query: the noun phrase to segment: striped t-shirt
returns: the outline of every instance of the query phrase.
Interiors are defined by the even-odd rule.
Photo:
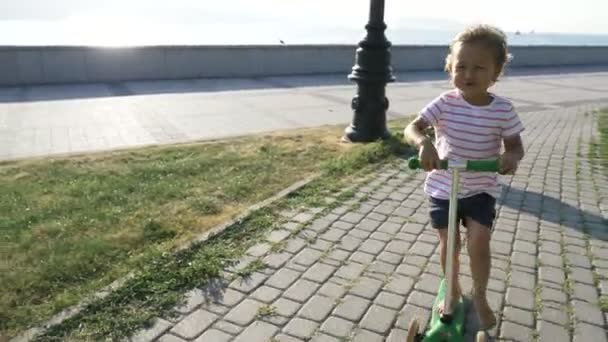
[[[490,93],[493,98],[490,104],[485,106],[473,106],[464,100],[459,90],[455,89],[443,93],[421,110],[420,115],[435,128],[435,145],[440,159],[459,160],[497,159],[501,153],[502,139],[522,132],[524,128],[511,102],[504,98]],[[462,198],[485,192],[495,197],[500,196],[500,187],[498,183],[497,174],[493,172],[481,172],[461,171],[458,197]],[[449,199],[451,179],[451,172],[447,170],[433,170],[427,174],[425,185],[425,193],[430,196],[441,199]]]

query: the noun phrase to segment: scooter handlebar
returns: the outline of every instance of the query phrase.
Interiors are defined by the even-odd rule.
[[[460,168],[468,171],[487,172],[498,172],[499,168],[499,159],[489,160],[470,160],[458,162],[452,162],[444,159],[440,161],[439,169]],[[417,169],[421,169],[420,161],[417,157],[413,157],[408,160],[408,167],[413,170]]]

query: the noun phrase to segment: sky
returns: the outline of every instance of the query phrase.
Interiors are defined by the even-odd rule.
[[[275,34],[279,36],[281,31],[288,31],[295,37],[305,35],[314,31],[318,35],[327,34],[328,38],[340,30],[362,30],[368,18],[370,0],[102,0],[0,0],[0,42],[33,39],[42,35],[94,39],[98,41],[127,39],[149,35],[169,39],[173,36],[198,35],[206,35],[211,39],[221,40],[220,34],[233,37]],[[456,30],[467,24],[483,22],[496,25],[506,31],[575,33],[608,34],[608,21],[605,16],[608,11],[608,0],[588,0],[566,1],[544,0],[515,0],[505,1],[471,0],[449,1],[427,0],[422,1],[394,0],[385,0],[385,21],[390,30],[416,29]]]

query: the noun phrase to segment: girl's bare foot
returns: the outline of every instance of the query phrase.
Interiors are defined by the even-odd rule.
[[[473,303],[478,314],[479,319],[480,323],[480,330],[486,330],[492,328],[496,323],[496,318],[492,310],[489,305],[485,296],[474,295],[472,299]]]

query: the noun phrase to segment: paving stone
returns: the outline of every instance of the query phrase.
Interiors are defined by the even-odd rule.
[[[538,323],[538,342],[570,342],[569,333],[563,326],[541,320]]]
[[[281,252],[283,253],[274,253],[267,256],[263,259],[264,262],[269,268],[274,269],[278,269],[285,265],[288,260],[292,257],[292,255],[286,252]]]
[[[554,308],[550,307],[544,304],[541,311],[539,314],[539,319],[547,322],[562,326],[567,326],[569,319],[568,314],[565,306],[561,306]]]
[[[519,252],[513,252],[511,260],[512,260],[512,264],[519,265],[530,268],[536,268],[536,264],[537,260],[536,256],[525,253]]]
[[[566,259],[568,264],[572,266],[579,267],[585,269],[590,269],[591,267],[591,263],[589,259],[586,255],[587,254],[580,254],[566,253]]]
[[[599,326],[583,323],[579,323],[575,328],[573,342],[587,342],[591,341],[596,342],[604,342],[608,341],[606,329]]]
[[[386,251],[387,251],[398,254],[399,255],[405,255],[409,250],[411,244],[408,242],[396,240],[389,242],[387,246],[386,247]]]
[[[538,257],[540,265],[543,266],[558,267],[556,268],[563,267],[563,261],[561,255],[559,255],[547,252],[540,252]]]
[[[392,235],[396,234],[401,229],[402,225],[396,223],[390,222],[385,222],[381,224],[381,226],[375,231]]]
[[[593,274],[590,269],[586,269],[578,267],[573,267],[571,268],[570,269],[570,278],[577,282],[585,283],[586,284],[590,285],[594,285],[594,281]]]
[[[389,242],[393,239],[393,235],[382,232],[373,232],[375,233],[371,234],[370,238],[373,239],[384,242]]]
[[[292,254],[296,254],[300,252],[307,244],[307,242],[301,238],[297,237],[299,238],[293,238],[289,239],[284,249],[284,251]]]
[[[297,337],[303,340],[309,339],[313,334],[319,325],[319,323],[309,320],[299,318],[295,318],[291,320],[283,330],[286,334]]]
[[[315,295],[304,305],[298,315],[309,320],[321,322],[327,317],[336,305],[335,299],[319,295]]]
[[[328,241],[335,242],[339,241],[346,233],[346,231],[336,228],[330,228],[330,229],[321,235],[320,238]]]
[[[384,248],[386,244],[387,243],[378,240],[374,240],[370,239],[368,240],[367,240],[359,247],[359,251],[365,252],[370,254],[375,255],[379,254]]]
[[[501,329],[500,338],[509,341],[532,341],[533,332],[532,329],[510,322],[506,321],[501,324]]]
[[[200,337],[195,340],[195,342],[205,342],[209,341],[220,342],[226,342],[230,341],[233,337],[221,331],[213,329],[205,332]]]
[[[534,289],[536,280],[534,275],[527,272],[517,271],[519,270],[512,270],[510,278],[511,282],[510,286],[517,287],[524,289]]]
[[[171,323],[163,319],[157,318],[153,322],[151,327],[142,329],[131,337],[130,342],[146,342],[151,341],[155,339],[163,334],[172,327]]]
[[[252,295],[251,296],[252,298],[264,303],[269,303],[273,301],[281,295],[282,291],[279,290],[268,286],[262,286],[255,291],[254,291]]]
[[[293,284],[288,290],[284,292],[283,297],[298,302],[302,303],[306,301],[316,292],[320,285],[314,282],[304,279],[300,279]]]
[[[250,299],[246,299],[229,312],[224,318],[224,319],[230,322],[241,326],[245,326],[250,324],[256,318],[259,308],[262,307],[263,303]]]
[[[354,327],[353,323],[339,317],[334,317],[332,316],[324,322],[321,327],[321,331],[338,338],[345,337],[349,336]]]
[[[369,300],[359,297],[351,295],[346,295],[337,306],[333,314],[336,316],[355,322],[358,322],[363,316],[369,306],[371,302]]]
[[[430,295],[430,294],[418,291],[413,291],[408,298],[407,301],[408,304],[412,304],[421,307],[430,309],[431,308],[432,308],[435,297],[434,295]]]
[[[565,274],[563,270],[559,268],[552,267],[546,266],[541,266],[539,269],[539,279],[544,282],[550,282],[561,286],[565,281]]]
[[[263,341],[267,341],[275,335],[279,330],[276,326],[265,322],[256,321],[244,330],[241,334],[237,336],[234,342],[240,342]]]
[[[277,342],[305,342],[302,340],[285,334],[279,334],[275,337],[276,341]]]
[[[517,288],[509,287],[507,291],[505,299],[507,304],[521,309],[528,310],[534,310],[534,295],[532,291]]]
[[[562,304],[566,303],[567,299],[567,295],[561,290],[554,289],[546,287],[541,288],[541,297],[544,303],[545,302],[554,302]]]
[[[303,213],[299,213],[290,219],[292,220],[292,221],[301,223],[305,223],[313,219],[314,215],[310,213],[306,213],[302,212]]]
[[[340,248],[347,251],[352,252],[356,250],[362,242],[364,240],[350,236],[346,236],[340,241],[339,248]]]
[[[324,254],[320,251],[315,249],[309,248],[305,248],[293,259],[294,263],[307,267],[311,266],[313,264],[319,260],[319,258]]]
[[[581,283],[575,282],[573,285],[573,293],[572,298],[582,300],[594,305],[598,304],[599,300],[597,292],[597,287]]]
[[[334,260],[340,262],[347,260],[351,254],[352,253],[339,249],[333,249],[327,256],[324,260],[324,262],[328,262],[328,260]]]
[[[291,233],[290,231],[281,229],[279,229],[271,232],[267,239],[269,242],[273,243],[277,243],[282,241],[289,237]]]
[[[360,326],[364,329],[372,331],[381,335],[387,334],[396,319],[397,311],[391,310],[378,305],[372,305],[367,312],[361,321]]]
[[[353,339],[351,340],[354,342],[384,342],[384,336],[378,334],[367,330],[360,330],[358,331],[357,331]]]
[[[421,268],[416,266],[411,265],[402,263],[397,269],[396,272],[400,274],[401,274],[414,278],[419,276],[421,272]]]
[[[356,224],[360,222],[363,219],[364,215],[356,213],[350,212],[341,217],[341,220],[346,222]]]
[[[386,263],[397,266],[401,264],[402,256],[403,255],[396,254],[385,250],[384,252],[380,253],[377,258],[380,261],[386,262]]]
[[[332,222],[331,227],[333,227],[344,230],[350,230],[354,225],[353,223],[342,221],[337,221],[333,223]]]
[[[442,278],[436,275],[428,273],[424,273],[416,283],[415,289],[435,295],[438,290],[440,282]]]
[[[419,328],[421,332],[425,330],[430,319],[431,315],[430,309],[420,307],[407,303],[403,308],[399,314],[395,326],[399,328],[407,330],[409,327],[410,322],[414,319],[418,319],[420,324]]]
[[[302,278],[310,280],[319,283],[323,283],[328,280],[336,269],[336,267],[327,264],[321,263],[317,263],[310,267],[308,271],[303,274]]]
[[[280,298],[272,304],[275,309],[275,312],[280,315],[286,317],[291,317],[301,308],[302,304],[288,299]]]
[[[396,328],[392,329],[386,340],[386,342],[401,342],[406,341],[407,335],[407,330],[399,329],[400,328]]]
[[[397,275],[390,278],[389,283],[385,286],[385,290],[400,295],[407,295],[412,290],[414,282],[413,278]]]
[[[349,292],[349,294],[352,294],[371,300],[377,295],[384,284],[383,282],[372,278],[363,277],[358,280],[356,284]]]
[[[519,240],[516,239],[513,247],[514,251],[518,251],[534,255],[536,255],[537,251],[536,248],[536,244],[527,241]]]
[[[363,271],[365,267],[364,265],[356,263],[349,263],[344,266],[338,269],[336,273],[333,275],[349,280],[353,280],[360,276]]]
[[[329,282],[324,283],[318,292],[320,294],[328,297],[334,299],[342,297],[342,296],[346,291],[347,290],[344,286],[331,282],[327,281]]]
[[[248,293],[252,291],[267,279],[267,275],[262,272],[254,272],[250,275],[244,276],[240,276],[236,277],[229,286],[230,287],[245,293]]]
[[[491,251],[498,254],[510,256],[512,248],[512,244],[493,240],[490,244],[491,244]]]
[[[258,257],[262,256],[270,251],[272,245],[264,242],[265,243],[259,243],[253,246],[246,251],[246,254],[254,257]]]
[[[185,342],[186,340],[171,334],[167,334],[163,335],[155,341],[160,342]]]
[[[376,220],[372,220],[367,218],[365,218],[355,226],[358,228],[364,230],[368,232],[374,232],[381,224],[382,223]]]
[[[401,295],[397,295],[389,292],[382,291],[376,298],[374,302],[375,303],[392,309],[397,310],[401,309],[406,301],[406,297]]]
[[[395,265],[380,261],[374,261],[367,269],[367,273],[371,276],[375,276],[378,278],[383,279],[391,274],[395,271],[396,267]]]
[[[519,324],[525,326],[532,328],[534,327],[534,317],[532,312],[508,306],[504,308],[504,320]]]
[[[417,241],[412,246],[409,251],[409,253],[427,257],[431,256],[434,252],[436,246],[428,243]]]
[[[219,317],[212,313],[205,310],[199,310],[201,309],[195,311],[189,315],[171,329],[171,333],[177,335],[186,339],[193,339],[199,335],[213,324]]]
[[[278,271],[266,281],[266,285],[274,287],[278,289],[286,289],[292,284],[293,284],[300,275],[300,273],[289,269],[283,268]]]
[[[318,334],[314,336],[310,342],[341,342],[345,340],[343,339],[339,339],[335,337],[326,334],[320,333],[318,333]]]
[[[331,242],[320,239],[315,239],[314,243],[310,244],[309,247],[316,250],[321,252],[322,253],[321,258],[325,255],[327,251],[333,247],[333,243]]]
[[[213,329],[220,330],[228,334],[233,335],[238,335],[243,329],[243,327],[230,323],[224,320],[218,320],[211,328]]]
[[[602,314],[599,308],[595,305],[584,302],[577,300],[573,300],[572,302],[576,319],[578,322],[593,324],[599,326],[604,326],[604,319]]]
[[[365,253],[360,251],[356,251],[350,256],[349,260],[365,265],[368,265],[373,262],[375,257],[373,254]]]

